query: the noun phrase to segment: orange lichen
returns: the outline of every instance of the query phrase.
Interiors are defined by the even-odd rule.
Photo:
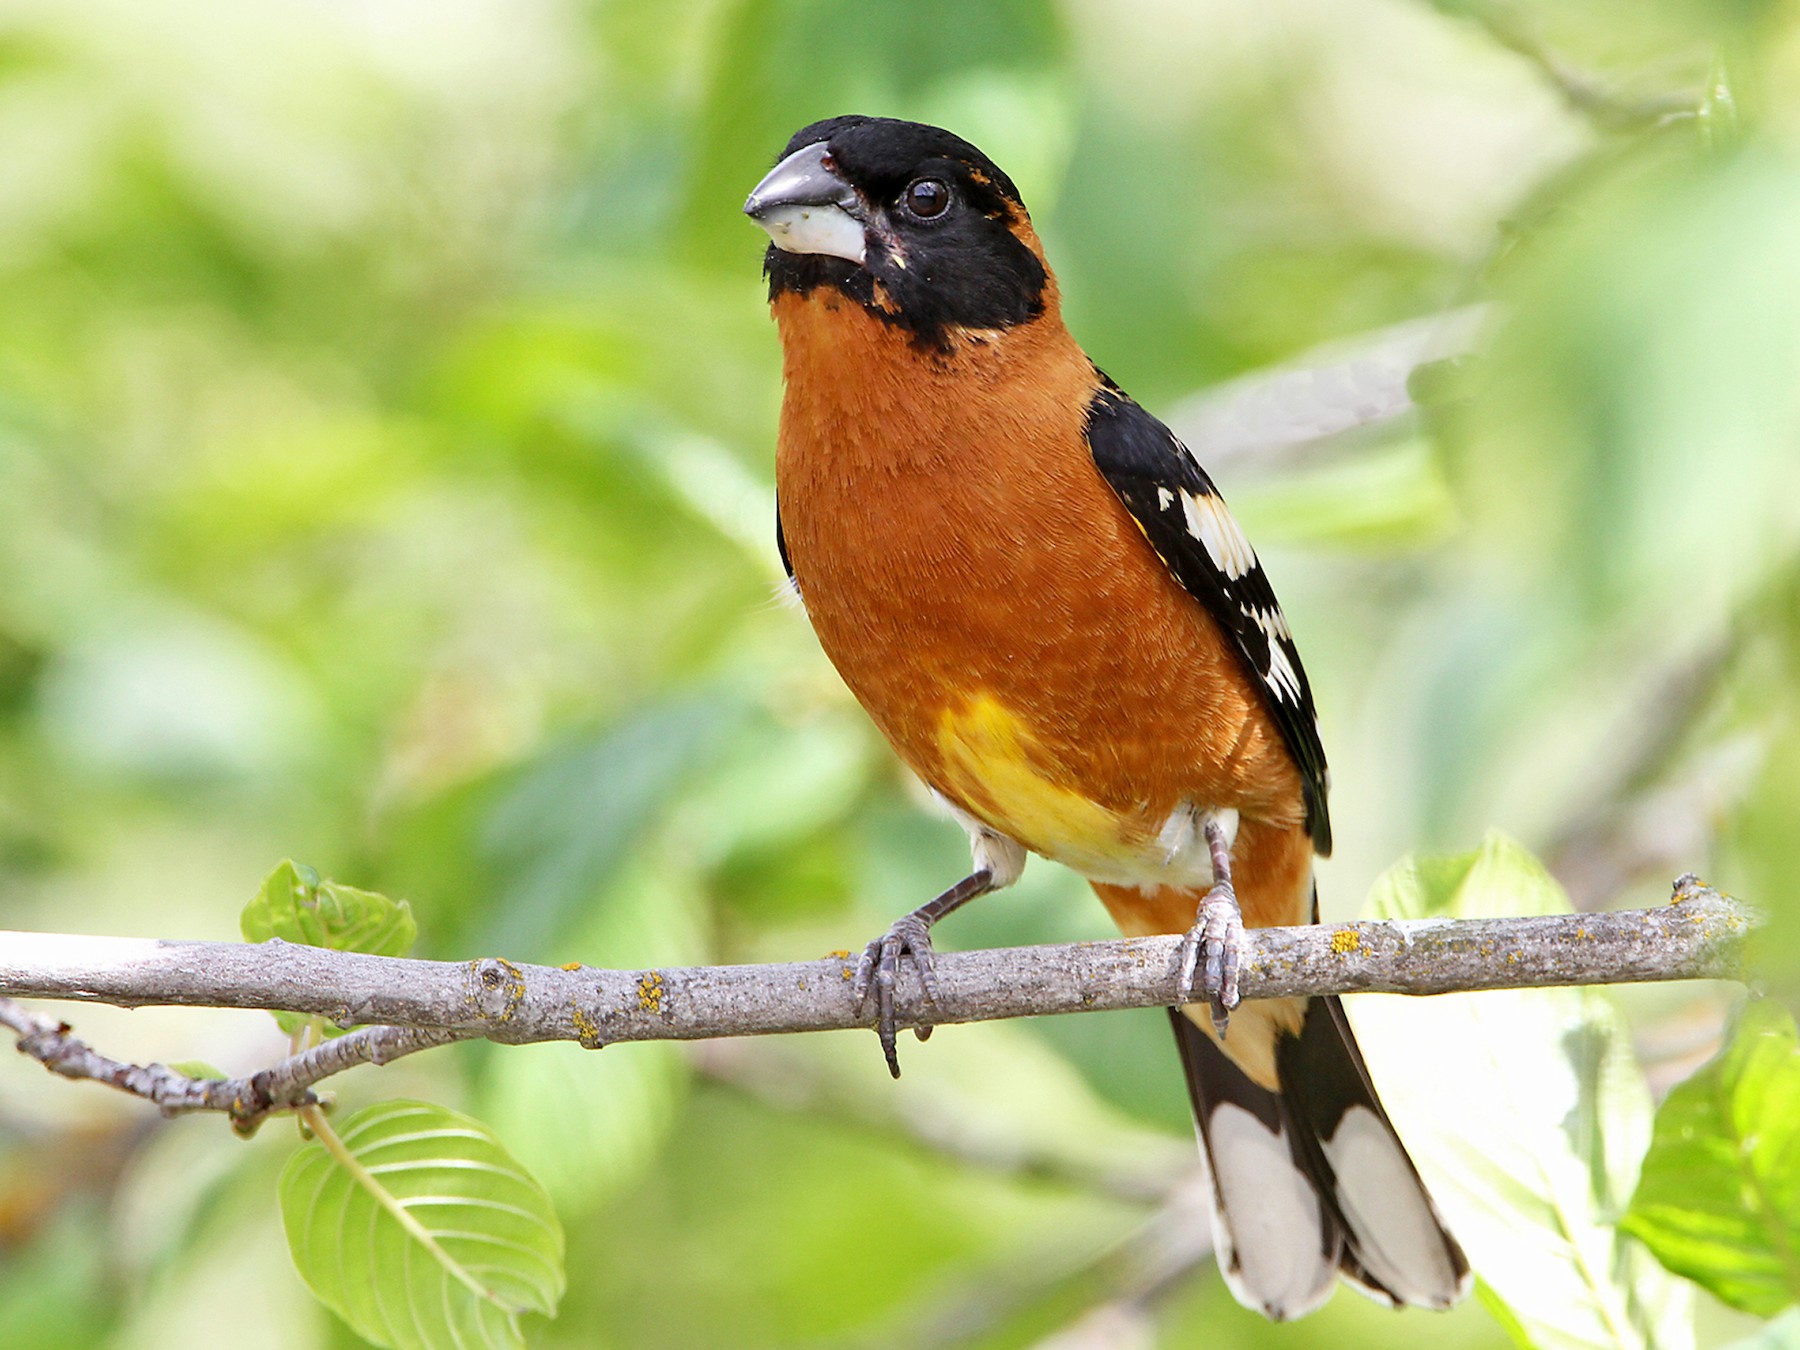
[[[585,1048],[592,1049],[600,1048],[604,1043],[598,1023],[595,1018],[580,1007],[576,1006],[571,1009],[571,1020],[578,1034],[580,1044]]]
[[[661,1011],[665,991],[663,978],[658,971],[647,971],[640,979],[638,987],[638,1005],[640,1011],[656,1013]]]

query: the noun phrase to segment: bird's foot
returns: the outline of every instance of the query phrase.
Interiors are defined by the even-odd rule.
[[[897,1055],[897,1024],[895,1010],[895,992],[902,963],[909,958],[917,973],[927,1001],[935,1001],[937,986],[934,968],[935,954],[930,936],[931,923],[917,910],[898,919],[882,936],[867,945],[858,963],[852,990],[859,1010],[866,1006],[871,990],[875,996],[877,1032],[889,1070],[896,1079],[901,1075]],[[921,1041],[928,1038],[932,1030],[928,1024],[919,1024],[915,1031]]]
[[[865,1007],[872,989],[876,1002],[876,1028],[891,1075],[899,1078],[895,993],[903,961],[910,958],[928,1003],[936,1001],[937,983],[934,968],[935,954],[929,931],[937,920],[974,898],[995,888],[992,871],[981,868],[918,909],[900,918],[881,937],[868,944],[858,962],[852,990],[859,1012]],[[915,1026],[915,1033],[921,1041],[928,1039],[933,1027],[922,1021]]]
[[[1183,1004],[1193,1001],[1198,973],[1198,994],[1210,1004],[1214,1029],[1222,1040],[1228,1029],[1230,1013],[1239,1003],[1239,972],[1245,940],[1241,910],[1230,881],[1220,880],[1208,892],[1200,904],[1196,925],[1186,933],[1180,948],[1178,999]]]

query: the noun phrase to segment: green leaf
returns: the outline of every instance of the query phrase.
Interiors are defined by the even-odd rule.
[[[1478,1295],[1518,1343],[1544,1350],[1608,1347],[1673,1350],[1693,1344],[1692,1288],[1659,1267],[1615,1228],[1649,1137],[1652,1104],[1622,1021],[1608,1000],[1590,989],[1494,991],[1421,1000],[1368,995],[1351,1001],[1351,1013],[1374,1080],[1478,1276]],[[1368,907],[1374,918],[1460,918],[1568,912],[1567,898],[1528,850],[1493,834],[1470,856],[1402,860],[1375,884]]]
[[[283,1220],[295,1265],[316,1296],[366,1339],[394,1350],[524,1346],[519,1315],[530,1312],[553,1315],[565,1289],[563,1231],[547,1194],[479,1121],[422,1101],[392,1101],[365,1108],[298,1151],[284,1169],[279,1188]]]
[[[1723,1053],[1673,1090],[1657,1113],[1654,1136],[1637,1191],[1621,1226],[1644,1243],[1671,1270],[1695,1280],[1729,1305],[1766,1317],[1800,1300],[1800,1038],[1792,1015],[1767,999],[1745,1006]]]
[[[166,1066],[170,1069],[190,1079],[199,1080],[223,1080],[229,1077],[225,1072],[208,1062],[197,1060],[174,1061]]]
[[[255,898],[245,907],[239,924],[245,941],[256,943],[274,939],[337,950],[392,956],[405,955],[417,938],[417,925],[408,903],[322,879],[315,869],[289,860],[279,865],[267,878]]]
[[[1754,1335],[1731,1343],[1724,1350],[1800,1350],[1800,1309],[1787,1313],[1769,1323]]]

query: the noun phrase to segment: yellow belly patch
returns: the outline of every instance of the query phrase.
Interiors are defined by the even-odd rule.
[[[981,694],[940,715],[936,740],[946,781],[938,786],[954,799],[967,804],[981,820],[1034,851],[1089,875],[1140,870],[1145,841],[1138,820],[1120,815],[1053,779],[1048,756],[1018,717],[990,695]]]

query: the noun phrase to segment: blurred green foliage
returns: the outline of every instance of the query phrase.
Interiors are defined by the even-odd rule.
[[[413,904],[423,954],[628,964],[805,956],[858,943],[960,872],[959,832],[931,819],[824,663],[800,616],[775,604],[770,467],[780,371],[741,198],[797,125],[849,109],[942,121],[984,146],[1021,183],[1089,352],[1152,409],[1318,344],[1478,299],[1496,302],[1483,351],[1415,379],[1421,415],[1282,468],[1221,467],[1297,628],[1322,708],[1340,850],[1320,875],[1327,913],[1351,913],[1380,872],[1413,848],[1461,850],[1498,825],[1544,856],[1580,904],[1651,900],[1690,866],[1775,913],[1771,976],[1800,991],[1792,889],[1800,858],[1800,30],[1793,7],[1743,0],[1354,0],[883,4],[876,0],[271,0],[259,5],[20,0],[0,14],[0,926],[221,939],[274,860],[289,856]],[[474,1110],[545,1183],[567,1228],[572,1285],[542,1345],[1025,1345],[1067,1330],[1070,1344],[1389,1345],[1392,1316],[1347,1296],[1299,1327],[1272,1328],[1234,1306],[1207,1267],[1161,1283],[1131,1263],[1162,1177],[1191,1157],[1181,1085],[1158,1015],[943,1030],[891,1086],[866,1035],[773,1047],[455,1048],[343,1079],[347,1106],[408,1095]],[[272,1204],[293,1136],[281,1122],[240,1145],[214,1120],[162,1121],[20,1062],[0,1064],[0,1345],[158,1347],[181,1342],[200,1309],[246,1347],[352,1345],[293,1273]],[[90,1010],[78,1029],[113,1054],[261,1068],[285,1043],[267,1017]],[[1076,880],[1043,864],[943,932],[963,945],[1104,935],[1104,917]],[[1655,1090],[1706,1055],[1728,995],[1674,988],[1622,1000]],[[1448,1346],[1504,1344],[1501,1327],[1477,1307],[1403,1326]],[[1423,1154],[1469,1130],[1475,1104],[1440,1098],[1409,1125]],[[1405,1060],[1412,1032],[1369,1017],[1370,1057]],[[1706,1303],[1699,1338],[1719,1344],[1750,1329]]]
[[[1386,1104],[1470,1257],[1480,1299],[1521,1345],[1550,1350],[1594,1346],[1679,1348],[1694,1345],[1692,1289],[1662,1268],[1612,1223],[1631,1195],[1651,1129],[1651,1098],[1620,1013],[1602,990],[1573,988],[1512,990],[1439,999],[1424,1019],[1414,1002],[1392,996],[1361,999],[1357,1027],[1370,1040],[1369,1065]],[[1404,859],[1377,881],[1368,906],[1373,917],[1422,919],[1568,913],[1569,899],[1535,859],[1515,842],[1492,834],[1474,854]],[[1457,1102],[1455,1130],[1434,1126],[1447,1099]]]

